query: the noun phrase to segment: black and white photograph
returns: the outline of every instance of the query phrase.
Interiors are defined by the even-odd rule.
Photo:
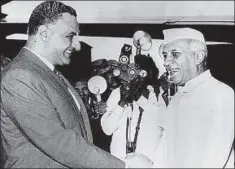
[[[42,1],[0,0],[0,25],[1,107],[0,168],[7,168],[234,168],[234,76],[235,45],[234,24],[234,1],[75,1],[66,1],[48,0]]]

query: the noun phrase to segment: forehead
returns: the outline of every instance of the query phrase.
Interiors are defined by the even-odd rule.
[[[58,20],[54,26],[56,27],[57,31],[64,32],[72,31],[77,32],[79,32],[79,25],[75,16],[71,15],[68,13],[63,13],[61,18]]]
[[[176,50],[183,50],[189,47],[189,46],[186,39],[178,39],[180,40],[176,40],[168,43],[163,46],[163,52],[167,51]]]

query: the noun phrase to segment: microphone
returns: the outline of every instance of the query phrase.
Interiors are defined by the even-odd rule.
[[[141,30],[137,31],[136,31],[133,36],[133,43],[137,49],[136,54],[136,55],[140,55],[141,54],[141,50],[143,51],[147,51],[151,49],[152,45],[152,41],[150,35],[148,33]]]
[[[101,76],[93,76],[93,77],[89,79],[88,83],[88,87],[89,91],[95,95],[97,103],[102,101],[101,96],[101,94],[105,92],[107,88],[107,81]]]

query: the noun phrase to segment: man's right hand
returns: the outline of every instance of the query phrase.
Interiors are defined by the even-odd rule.
[[[105,113],[107,108],[107,104],[104,102],[102,101],[94,104],[94,109],[96,113],[100,114],[104,114]]]
[[[128,154],[125,158],[124,160],[126,163],[128,168],[151,168],[153,164],[153,162],[147,157],[141,154],[134,153],[130,153],[132,154]]]
[[[129,89],[127,90],[128,89],[123,86],[121,86],[120,89],[120,99],[118,103],[119,106],[123,107],[128,104],[131,103],[132,103],[131,96],[130,98],[130,94],[129,91],[130,93]]]

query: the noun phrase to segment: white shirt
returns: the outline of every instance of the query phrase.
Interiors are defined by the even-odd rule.
[[[138,101],[133,103],[133,112],[130,106],[122,108],[117,104],[120,99],[120,88],[117,88],[112,92],[107,101],[107,112],[102,116],[101,121],[101,125],[104,132],[108,135],[112,135],[111,148],[111,154],[121,159],[126,156],[126,128],[127,116],[132,116],[131,125],[131,141],[133,141],[136,130],[136,127],[139,116],[139,104],[144,110],[140,124],[140,128],[137,141],[137,145],[136,152],[141,153],[149,157],[153,161],[155,160],[153,155],[158,147],[158,143],[160,140],[162,129],[159,125],[158,121],[160,116],[158,115],[165,111],[160,109],[165,109],[165,105],[160,105],[157,100],[156,96],[154,92],[150,92],[149,99],[145,99],[142,95]]]
[[[212,77],[209,70],[186,83],[186,85],[179,90],[172,99],[167,110],[165,121],[164,134],[163,134],[166,138],[167,151],[166,164],[167,169],[168,168],[222,168],[229,154],[234,136],[234,91],[228,86]],[[234,167],[234,157],[233,159],[233,163],[229,163]]]
[[[42,57],[38,54],[27,47],[22,47],[28,50],[38,57],[42,62],[50,68],[50,70],[54,71],[54,67],[55,69],[54,65],[49,62],[46,58]],[[80,105],[75,96],[72,92],[70,88],[68,86],[68,89],[74,100],[79,110],[80,110]]]

